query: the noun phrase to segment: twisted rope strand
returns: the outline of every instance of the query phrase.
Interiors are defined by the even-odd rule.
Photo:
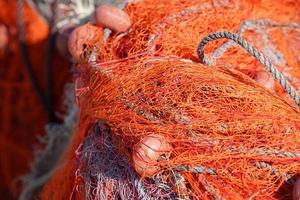
[[[288,93],[295,101],[298,106],[300,106],[300,98],[296,91],[296,90],[284,76],[270,61],[268,58],[267,58],[260,52],[254,47],[247,42],[244,38],[237,34],[226,31],[221,31],[223,32],[217,32],[210,34],[207,36],[203,38],[198,47],[197,52],[200,59],[203,63],[209,65],[209,61],[204,54],[204,47],[210,42],[218,39],[225,38],[232,40],[241,46],[257,59],[258,59],[260,63],[264,65],[268,71],[272,73],[273,76]]]

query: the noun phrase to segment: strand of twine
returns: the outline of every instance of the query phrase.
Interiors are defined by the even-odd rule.
[[[294,185],[295,181],[296,182],[295,178],[290,175],[291,174],[285,173],[281,173],[269,163],[262,161],[263,162],[259,162],[255,163],[256,166],[262,169],[266,169],[271,171],[271,173],[277,177],[283,177],[286,183],[288,183],[290,185]]]
[[[28,48],[26,44],[26,29],[24,19],[24,8],[25,4],[24,0],[18,0],[17,5],[17,9],[18,13],[17,16],[17,21],[19,32],[19,40],[21,52],[22,57],[30,80],[34,90],[40,101],[47,115],[49,122],[53,122],[57,121],[57,119],[53,109],[53,98],[52,100],[53,92],[53,78],[52,73],[53,57],[53,53],[55,46],[55,34],[51,33],[50,38],[48,42],[48,52],[45,65],[45,70],[47,82],[46,83],[46,87],[45,95],[34,72],[33,65],[30,59]]]
[[[238,34],[242,36],[247,30],[253,30],[257,33],[261,34],[263,38],[262,39],[265,46],[268,42],[268,45],[273,55],[273,57],[274,58],[270,57],[269,58],[275,65],[279,60],[281,65],[286,65],[286,62],[282,54],[280,54],[276,48],[272,43],[265,29],[261,29],[264,28],[274,28],[295,29],[299,29],[300,27],[300,23],[281,24],[268,19],[258,19],[256,20],[245,20],[240,26]],[[230,40],[219,47],[214,51],[211,57],[211,63],[215,63],[215,59],[216,60],[220,57],[229,49],[233,47],[234,47],[234,42]]]
[[[55,75],[53,69],[53,64],[55,48],[55,43],[57,35],[57,31],[55,28],[55,21],[54,19],[56,18],[57,12],[58,1],[56,1],[52,4],[54,7],[52,14],[52,18],[51,16],[49,24],[50,31],[48,36],[47,47],[47,51],[46,58],[44,66],[45,71],[44,71],[46,79],[46,86],[45,97],[48,110],[48,120],[51,124],[51,122],[56,122],[57,118],[54,111],[53,98],[53,92],[54,87],[53,82],[54,84]]]
[[[47,105],[44,94],[43,93],[41,87],[40,87],[37,79],[34,74],[33,66],[29,58],[28,47],[27,49],[26,42],[26,38],[25,34],[26,34],[24,19],[24,10],[23,12],[24,4],[24,0],[18,0],[17,7],[18,12],[17,17],[17,21],[19,32],[19,40],[20,44],[21,54],[23,58],[25,66],[32,84],[34,90],[41,102],[45,110],[47,110]]]
[[[218,39],[225,38],[232,40],[241,46],[253,56],[263,65],[265,66],[268,71],[272,73],[273,76],[288,93],[294,100],[299,107],[300,105],[300,97],[297,93],[296,90],[284,76],[271,62],[268,58],[265,57],[263,53],[259,52],[256,48],[251,45],[241,36],[237,34],[226,31],[221,31],[223,32],[217,32],[210,34],[207,36],[203,38],[198,47],[197,52],[200,59],[204,64],[210,65],[209,59],[205,56],[204,51],[204,47],[210,42]]]

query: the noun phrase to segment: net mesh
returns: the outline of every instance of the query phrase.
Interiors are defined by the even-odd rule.
[[[209,33],[223,30],[240,33],[243,36],[253,45],[263,52],[291,81],[293,85],[297,88],[299,87],[299,67],[300,63],[298,46],[300,41],[299,34],[300,28],[299,3],[292,1],[288,1],[284,3],[279,2],[261,1],[232,1],[228,0],[216,1],[206,1],[203,0],[191,2],[185,1],[179,3],[175,1],[164,1],[158,3],[159,7],[152,7],[158,4],[148,1],[142,1],[138,3],[129,5],[127,9],[134,22],[131,33],[123,37],[116,36],[107,43],[107,48],[102,48],[104,51],[100,53],[99,60],[103,61],[122,58],[145,52],[153,54],[173,55],[195,61],[199,61],[196,51],[199,41]],[[255,79],[259,77],[265,71],[258,61],[249,55],[246,51],[242,51],[239,46],[225,40],[219,40],[207,46],[206,52],[211,55],[212,62],[226,64],[246,74]],[[282,96],[287,96],[278,84],[272,82],[272,77],[268,82],[271,90]]]
[[[43,199],[61,199],[72,198],[79,199],[142,198],[217,199],[290,199],[293,184],[300,171],[300,159],[299,110],[280,87],[257,61],[232,43],[225,40],[216,41],[206,47],[206,51],[210,56],[213,66],[207,66],[199,63],[196,52],[199,41],[209,33],[224,30],[240,33],[252,44],[267,55],[290,80],[294,86],[298,89],[299,63],[299,5],[297,1],[273,2],[261,0],[237,1],[172,1],[168,0],[158,1],[147,0],[128,5],[126,9],[133,21],[132,29],[128,34],[114,35],[100,45],[93,45],[98,55],[95,63],[89,64],[81,63],[78,67],[79,74],[76,80],[76,92],[81,114],[81,121],[74,139],[69,155],[41,195]],[[170,155],[148,165],[158,169],[154,175],[148,178],[142,176],[136,180],[140,185],[134,185],[133,177],[137,176],[131,167],[134,166],[135,146],[150,135],[161,136],[172,147]],[[268,77],[263,86],[259,80],[264,74]],[[112,131],[107,131],[102,121],[108,125]]]
[[[299,115],[298,110],[268,91],[251,79],[241,73],[222,66],[212,68],[176,58],[152,57],[142,59],[136,59],[97,67],[89,72],[88,90],[80,96],[81,116],[88,116],[87,121],[105,120],[111,128],[115,144],[121,154],[131,161],[134,145],[144,137],[151,134],[162,135],[172,146],[172,153],[170,158],[157,163],[160,169],[158,176],[162,179],[172,177],[172,173],[178,171],[182,167],[188,166],[182,176],[190,186],[185,186],[192,191],[180,195],[204,196],[219,195],[229,199],[248,198],[256,193],[257,198],[267,197],[271,198],[278,190],[281,185],[299,172]],[[201,167],[215,171],[213,173],[197,173],[191,169]],[[89,132],[83,131],[74,142],[78,145]],[[108,153],[100,154],[98,159],[111,159]],[[206,181],[204,189],[200,187],[202,180]],[[209,187],[217,188],[210,192],[205,187]],[[90,153],[99,151],[89,149]],[[99,175],[102,171],[97,167]],[[91,162],[84,167],[90,167]],[[227,187],[223,189],[224,181]],[[89,191],[88,195],[95,194]],[[88,127],[84,122],[82,126]],[[62,195],[67,195],[64,190]]]

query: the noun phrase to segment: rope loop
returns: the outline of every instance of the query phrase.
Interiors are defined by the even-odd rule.
[[[221,31],[223,32],[218,32],[212,33],[202,39],[202,40],[199,44],[197,51],[199,57],[201,61],[202,62],[207,65],[210,65],[209,59],[205,57],[204,50],[205,46],[210,42],[218,39],[225,38],[229,39],[235,42],[245,49],[247,51],[259,61],[268,71],[272,73],[273,76],[288,93],[294,100],[299,107],[300,105],[300,96],[298,95],[296,90],[286,78],[271,62],[266,56],[254,47],[247,42],[243,37],[238,34],[226,31]]]

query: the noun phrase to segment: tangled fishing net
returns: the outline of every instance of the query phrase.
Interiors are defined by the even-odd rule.
[[[293,87],[299,89],[300,46],[299,10],[300,6],[297,1],[273,2],[265,0],[233,1],[173,1],[169,0],[155,1],[148,0],[129,4],[126,9],[133,21],[133,26],[127,35],[113,35],[96,43],[87,42],[83,55],[90,61],[90,56],[97,56],[90,62],[83,62],[77,66],[76,89],[77,100],[80,110],[80,123],[67,158],[61,161],[61,166],[41,194],[42,199],[286,199],[290,199],[293,185],[300,172],[300,121],[299,108],[259,62],[240,47],[224,39],[211,42],[205,49],[210,66],[199,62],[196,49],[201,39],[210,33],[224,30],[234,32],[244,36],[249,42],[266,55],[287,78]],[[143,160],[142,150],[147,150],[146,141],[160,141],[155,160]],[[257,79],[263,71],[269,77],[265,86]]]

